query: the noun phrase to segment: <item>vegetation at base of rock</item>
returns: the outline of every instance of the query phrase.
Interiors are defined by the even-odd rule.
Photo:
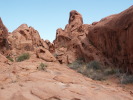
[[[47,64],[41,63],[40,64],[37,68],[39,70],[46,70],[47,66]]]
[[[84,75],[88,77],[93,79],[94,80],[105,80],[104,73],[102,73],[103,71],[103,67],[100,63],[96,61],[92,61],[88,63],[84,63],[83,60],[77,60],[75,61],[71,64],[68,65],[69,67]]]
[[[16,58],[16,61],[19,62],[26,60],[28,60],[30,58],[30,54],[28,53],[24,53],[22,54]]]
[[[58,55],[59,54],[55,53],[52,55],[56,58]]]
[[[12,62],[14,62],[13,58],[9,56],[5,57]]]
[[[120,81],[121,84],[124,84],[133,83],[133,75],[128,74],[124,74],[126,73],[122,71],[124,70],[117,68],[115,68],[104,66],[99,62],[95,60],[93,61],[91,61],[87,63],[86,63],[82,60],[78,59],[72,63],[68,65],[71,69],[73,69],[82,74],[94,80],[98,80],[100,81],[105,80],[109,78],[109,76],[113,75],[117,77]]]
[[[120,83],[123,84],[128,84],[133,83],[133,75],[129,74],[126,74],[126,73],[120,76]]]

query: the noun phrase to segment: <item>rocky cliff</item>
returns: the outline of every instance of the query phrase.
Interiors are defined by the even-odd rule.
[[[133,16],[133,6],[131,6],[131,7],[124,11],[118,14],[109,16],[105,18],[104,18],[90,28],[87,37],[91,42],[93,45],[95,47],[100,51],[116,66],[123,67],[125,69],[133,72]]]
[[[8,35],[8,31],[6,27],[4,25],[0,17],[0,53],[4,54],[5,52],[9,47],[8,46],[7,39]]]
[[[89,41],[87,37],[88,34],[92,25],[87,24],[83,24],[83,19],[81,14],[74,10],[70,12],[70,15],[68,23],[65,28],[64,30],[60,28],[56,30],[56,39],[54,41],[55,46],[56,50],[56,58],[62,63],[67,63],[67,64],[71,63],[77,59],[82,59],[87,62],[94,60],[100,61],[101,63],[105,64],[109,64],[109,61],[104,57],[102,53],[93,46]]]
[[[98,22],[95,22],[89,25],[83,24],[83,20],[81,14],[80,14],[76,11],[71,11],[70,14],[69,21],[64,30],[59,28],[56,33],[56,38],[54,42],[56,50],[57,55],[56,58],[63,63],[70,63],[75,60],[79,58],[84,58],[84,60],[88,62],[92,60],[96,60],[99,61],[105,65],[115,64],[113,65],[119,67],[120,67],[133,72],[132,64],[133,64],[133,37],[132,32],[133,34],[133,6],[131,6],[131,7],[124,11],[118,14],[112,15],[102,19]]]

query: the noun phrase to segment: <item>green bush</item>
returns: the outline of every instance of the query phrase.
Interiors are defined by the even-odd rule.
[[[68,65],[69,67],[86,76],[94,80],[101,80],[99,81],[107,79],[108,76],[111,75],[118,73],[117,72],[117,70],[110,67],[106,67],[102,65],[102,64],[97,61],[93,60],[95,61],[91,61],[87,63],[83,62],[85,60],[81,59],[79,59],[73,62],[73,63]]]
[[[69,67],[84,75],[88,77],[93,79],[94,80],[104,80],[105,78],[103,74],[101,73],[103,73],[102,68],[103,70],[102,66],[103,67],[100,63],[96,61],[92,61],[88,63],[84,63],[83,61],[85,60],[82,59],[77,59],[77,60],[73,62],[73,63],[68,65]]]
[[[56,59],[58,55],[59,54],[55,53],[53,55]]]
[[[74,63],[68,64],[69,67],[76,70],[77,69],[83,66],[84,62],[81,60],[75,60],[77,61],[72,62]]]
[[[88,69],[92,69],[99,70],[102,68],[101,64],[97,61],[93,60],[95,61],[92,61],[86,64],[86,66]]]
[[[109,67],[104,69],[104,74],[108,76],[109,75],[115,75],[113,74],[118,75],[119,74],[119,70],[117,68],[113,68]]]
[[[122,76],[121,74],[120,80],[121,84],[128,84],[133,83],[133,75],[127,74],[123,74]]]
[[[47,65],[43,63],[39,63],[41,64],[36,68],[39,70],[46,70]]]
[[[104,66],[100,63],[98,61],[94,61],[96,60],[86,63],[81,59],[77,59],[77,60],[70,64],[68,66],[73,69],[82,74],[94,80],[98,80],[100,81],[108,79],[110,75],[114,75],[115,76],[119,79],[121,84],[124,84],[133,83],[133,75],[125,73],[122,69],[118,68],[115,68]]]
[[[19,62],[26,60],[30,58],[30,54],[28,53],[24,53],[22,54],[16,58],[16,61]]]
[[[9,56],[5,57],[12,62],[14,62],[13,58],[12,58]]]

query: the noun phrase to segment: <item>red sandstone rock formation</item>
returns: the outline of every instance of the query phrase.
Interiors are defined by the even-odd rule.
[[[86,61],[97,60],[103,63],[109,63],[105,57],[94,47],[93,46],[86,37],[89,31],[89,29],[93,26],[91,25],[83,24],[83,20],[81,14],[80,14],[76,11],[74,10],[70,12],[69,23],[70,24],[67,24],[64,30],[60,28],[56,30],[56,38],[54,42],[56,50],[55,54],[57,59],[58,59],[60,63],[71,63],[77,59],[82,58]]]
[[[40,37],[38,31],[37,32],[34,28],[30,27],[29,27],[25,24],[23,24],[20,26],[8,36],[8,41],[10,45],[11,43],[11,48],[13,49],[15,48],[19,50],[33,51],[34,49],[40,46],[46,47],[45,46],[42,42],[44,42]]]
[[[0,53],[6,56],[12,56],[13,58],[17,56],[22,53],[27,52],[35,52],[37,56],[38,57],[44,60],[49,61],[56,61],[55,57],[50,53],[53,53],[54,51],[54,45],[46,40],[45,42],[43,39],[41,39],[39,34],[38,31],[31,27],[29,27],[25,24],[23,24],[16,29],[16,30],[11,33],[10,32],[9,34],[7,29],[3,24],[1,18],[0,20]],[[43,50],[45,52],[39,52],[39,50]],[[2,58],[2,55],[1,56]]]
[[[52,47],[50,47],[52,43],[49,42],[48,44],[47,41],[45,41],[41,39],[39,34],[38,31],[31,27],[29,27],[25,24],[23,24],[20,26],[14,31],[10,34],[9,33],[8,40],[9,45],[10,43],[10,48],[11,50],[10,55],[14,55],[14,56],[20,53],[22,53],[26,51],[29,51],[36,52],[37,56],[38,57],[44,60],[51,61],[55,61],[55,59],[51,53],[48,51],[51,50]],[[43,50],[43,52],[40,52],[40,50]],[[47,60],[46,58],[47,56]],[[41,48],[43,49],[40,49]]]
[[[130,8],[118,14],[109,16],[105,18],[104,17],[101,21],[92,23],[92,25],[84,25],[83,22],[82,16],[76,11],[71,11],[70,13],[69,24],[67,25],[66,26],[64,30],[60,29],[57,29],[56,36],[56,38],[54,42],[56,49],[56,58],[60,61],[64,63],[70,63],[76,59],[79,58],[84,58],[86,62],[87,61],[93,60],[97,60],[103,63],[104,64],[110,64],[110,62],[114,64],[116,65],[114,66],[119,66],[122,68],[128,69],[133,72],[132,65],[133,67],[133,38],[132,40],[133,34],[132,36],[133,30],[133,6],[130,7]]]
[[[56,38],[54,42],[56,50],[56,58],[62,63],[69,63],[73,62],[76,58],[77,60],[77,56],[75,46],[80,43],[81,38],[82,38],[87,34],[85,33],[80,33],[79,30],[80,32],[83,26],[84,28],[83,24],[83,20],[81,14],[78,13],[78,12],[74,10],[70,12],[69,23],[69,25],[68,23],[63,31],[61,28],[57,29],[56,34]],[[90,25],[86,25],[87,29],[89,26]]]
[[[49,52],[50,51],[42,47],[39,47],[36,51],[36,53],[37,57],[42,59],[48,62],[55,62],[56,60],[56,58]]]
[[[7,38],[8,34],[8,30],[7,29],[4,25],[0,17],[0,53],[4,54],[5,52],[8,48]]]
[[[133,37],[133,6],[131,6],[131,7],[124,11],[118,14],[109,16],[109,17],[104,18],[95,25],[88,30],[90,30],[88,35],[86,36],[88,37],[90,42],[108,58],[111,62],[117,66],[124,67],[125,69],[128,68],[133,72]]]

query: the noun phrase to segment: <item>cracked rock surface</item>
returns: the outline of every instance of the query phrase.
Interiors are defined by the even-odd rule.
[[[31,59],[21,62],[15,62],[10,64],[7,64],[0,62],[1,66],[0,75],[0,99],[3,100],[133,100],[133,96],[127,91],[123,90],[121,87],[113,85],[106,85],[100,82],[96,81],[94,81],[70,69],[65,65],[51,62],[46,62],[33,56]],[[44,63],[48,66],[45,71],[43,71],[37,70],[37,66],[38,67],[40,63]]]

